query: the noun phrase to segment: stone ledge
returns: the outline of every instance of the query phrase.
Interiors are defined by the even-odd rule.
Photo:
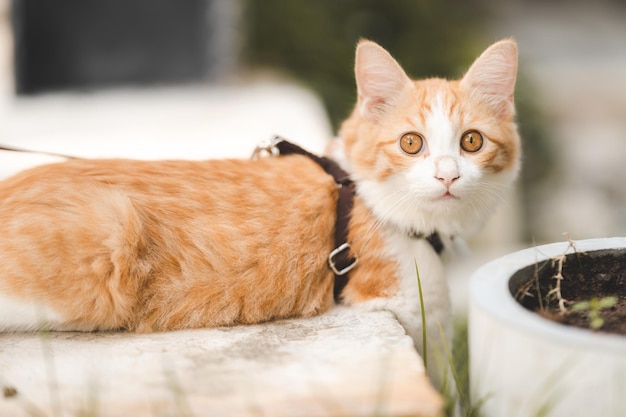
[[[441,416],[442,400],[427,380],[421,359],[414,349],[411,340],[389,312],[366,312],[340,307],[322,316],[305,320],[286,320],[260,325],[143,335],[116,333],[54,333],[46,335],[0,334],[0,384],[6,393],[0,400],[0,417],[40,415],[71,416],[85,415],[112,416],[221,416],[225,417],[266,416],[302,417],[317,416]]]

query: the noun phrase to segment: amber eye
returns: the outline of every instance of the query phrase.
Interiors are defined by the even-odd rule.
[[[480,132],[475,130],[471,130],[464,133],[461,139],[460,145],[463,150],[467,152],[476,152],[482,148],[483,144],[483,138]]]
[[[422,136],[413,132],[405,133],[400,139],[400,146],[403,151],[408,154],[414,155],[418,153],[422,150],[424,142]]]

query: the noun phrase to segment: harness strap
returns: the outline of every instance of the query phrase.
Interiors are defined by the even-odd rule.
[[[348,241],[349,222],[351,217],[355,192],[355,186],[348,174],[334,161],[328,158],[315,155],[290,142],[285,140],[279,136],[275,136],[269,141],[264,141],[258,145],[251,158],[255,159],[262,155],[274,156],[296,154],[305,156],[315,162],[327,173],[332,176],[339,187],[339,196],[336,209],[335,242],[335,248],[328,257],[328,265],[335,274],[334,287],[334,297],[336,302],[341,302],[341,293],[348,282],[348,272],[356,266],[358,258],[350,254],[350,245]],[[444,251],[444,245],[439,233],[436,231],[427,236],[423,233],[413,232],[408,236],[415,239],[425,239],[439,256]]]
[[[432,247],[435,252],[440,256],[445,248],[444,244],[438,232],[436,231],[431,234],[427,236],[423,233],[413,232],[409,233],[409,237],[415,239],[425,239]]]
[[[348,241],[348,233],[355,191],[354,184],[347,173],[335,162],[328,158],[315,155],[279,137],[275,137],[270,145],[276,149],[280,155],[296,154],[305,156],[315,162],[327,173],[332,176],[339,187],[339,193],[336,210],[336,220],[334,236],[335,248],[328,256],[328,265],[335,274],[333,294],[336,302],[341,302],[341,293],[348,282],[348,272],[356,266],[358,259],[350,253],[350,245]],[[271,148],[262,148],[271,154],[276,154]]]

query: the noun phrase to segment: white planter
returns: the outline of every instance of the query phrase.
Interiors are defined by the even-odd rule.
[[[485,265],[473,274],[470,284],[469,333],[471,389],[474,403],[482,401],[481,415],[485,417],[577,417],[626,417],[626,336],[605,334],[555,323],[523,308],[513,297],[509,286],[511,276],[521,269],[563,254],[568,247],[568,243],[558,243],[523,250],[498,259]],[[621,249],[626,257],[626,238],[606,238],[574,242],[579,253],[607,249]]]

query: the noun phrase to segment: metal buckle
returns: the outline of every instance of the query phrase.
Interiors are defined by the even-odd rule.
[[[251,156],[251,159],[256,160],[260,159],[262,157],[270,157],[279,156],[280,152],[277,145],[284,140],[284,139],[279,136],[275,136],[270,139],[261,141],[256,147]]]
[[[340,270],[338,270],[335,264],[335,257],[340,253],[346,250],[350,250],[350,245],[348,243],[344,243],[329,253],[328,262],[329,266],[334,273],[339,276],[344,275],[354,268],[356,266],[358,259],[354,257],[354,261],[351,264]]]

